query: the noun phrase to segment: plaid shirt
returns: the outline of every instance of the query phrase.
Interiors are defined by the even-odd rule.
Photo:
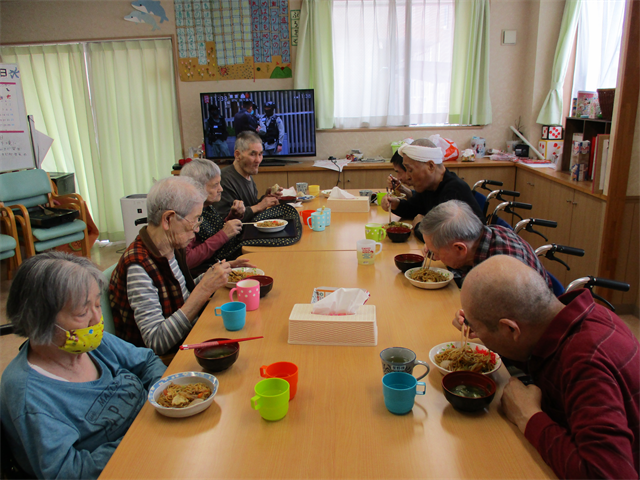
[[[533,249],[530,245],[513,231],[507,228],[495,225],[490,226],[484,226],[484,230],[482,234],[474,257],[473,266],[466,269],[456,271],[460,276],[463,279],[472,268],[481,263],[492,256],[499,255],[507,255],[515,258],[539,272],[542,277],[546,280],[550,288],[552,288],[551,280],[545,268],[540,262]]]

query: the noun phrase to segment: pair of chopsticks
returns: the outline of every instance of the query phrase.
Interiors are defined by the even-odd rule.
[[[189,344],[191,345],[184,344],[179,347],[180,350],[186,350],[200,348],[204,348],[221,345],[246,341],[264,338],[262,335],[257,337],[252,337],[237,339],[233,339],[217,341],[206,342],[195,344]]]
[[[427,250],[427,253],[423,262],[422,269],[426,269],[424,268],[430,269],[432,260],[432,255],[431,251]],[[427,260],[429,260],[428,266],[427,264]]]
[[[465,320],[461,327],[461,347],[462,351],[464,351],[468,342],[468,340],[471,329],[469,325],[466,321],[466,318]]]

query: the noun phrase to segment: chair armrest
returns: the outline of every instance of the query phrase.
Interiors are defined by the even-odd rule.
[[[70,199],[81,202],[84,201],[81,195],[77,193],[72,193],[68,194],[60,195],[52,194],[52,198],[55,200],[59,201],[63,201],[63,199]]]
[[[20,215],[15,215],[12,210],[11,214],[15,216],[14,217],[16,224],[20,226],[24,239],[32,239],[32,233],[29,213],[25,206],[20,204],[15,204],[13,205],[4,205],[11,210],[16,209],[20,211]]]
[[[52,196],[53,202],[51,203],[56,203],[60,206],[71,208],[80,212],[80,220],[86,223],[86,212],[87,210],[86,203],[79,194],[68,194],[60,196]]]

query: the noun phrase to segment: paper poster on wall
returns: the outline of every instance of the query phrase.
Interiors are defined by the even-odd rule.
[[[35,167],[35,163],[29,127],[22,88],[19,69],[17,64],[0,64],[0,172],[16,170]]]
[[[179,74],[182,81],[230,80],[243,79],[291,78],[289,15],[288,0],[174,0],[178,49]]]
[[[299,25],[300,19],[300,10],[291,10],[290,14],[291,16],[291,46],[298,46]]]
[[[124,17],[124,20],[136,23],[146,23],[152,27],[152,31],[159,30],[160,28],[154,16],[158,16],[160,24],[168,20],[166,13],[159,0],[136,0],[131,3],[131,6],[135,9],[128,15]]]

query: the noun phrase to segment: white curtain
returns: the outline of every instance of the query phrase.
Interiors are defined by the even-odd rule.
[[[577,91],[595,91],[599,88],[612,88],[616,87],[625,5],[625,0],[587,0],[583,3],[578,25],[578,32],[572,97],[577,97]]]
[[[445,124],[448,118],[454,34],[455,0],[333,0],[334,88],[334,115],[336,128],[358,128],[420,124]]]
[[[96,224],[100,228],[101,220],[96,207],[98,200],[95,187],[96,182],[92,158],[98,157],[93,127],[83,51],[81,44],[69,44],[65,45],[47,45],[16,47],[3,47],[1,50],[3,63],[17,63],[20,69],[27,114],[33,115],[36,129],[55,139],[41,166],[45,171],[54,172],[75,173],[76,189],[86,202]]]
[[[181,150],[171,40],[142,40],[138,41],[102,42],[88,44],[89,72],[96,130],[100,154],[100,163],[97,167],[101,180],[97,185],[100,200],[98,207],[105,224],[104,228],[110,232],[118,232],[118,238],[123,230],[120,198],[127,195],[147,193],[154,180],[168,176],[172,166],[180,156]]]

